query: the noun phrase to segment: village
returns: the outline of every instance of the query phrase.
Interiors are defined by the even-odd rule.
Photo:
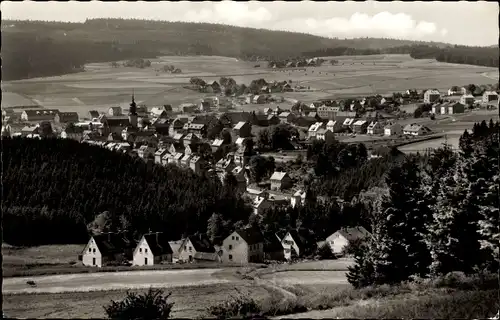
[[[380,138],[379,142],[390,141],[406,142],[434,134],[427,126],[414,123],[400,125],[400,120],[414,116],[400,112],[387,112],[407,103],[424,103],[431,119],[437,115],[452,115],[465,113],[472,108],[498,108],[498,93],[486,90],[478,100],[465,88],[453,88],[443,95],[437,90],[416,91],[412,90],[386,97],[379,96],[345,100],[320,100],[308,105],[298,102],[289,110],[278,107],[256,112],[236,112],[237,105],[248,103],[264,104],[271,99],[269,86],[261,87],[262,94],[227,97],[219,93],[225,90],[215,81],[206,85],[214,95],[196,103],[180,105],[175,113],[170,105],[150,108],[136,103],[133,95],[128,110],[118,107],[110,107],[107,113],[91,111],[86,119],[80,119],[77,112],[60,112],[56,109],[27,109],[17,114],[9,109],[3,109],[2,136],[35,138],[58,137],[95,145],[161,165],[175,165],[191,169],[196,174],[216,174],[223,183],[227,175],[233,175],[237,182],[237,193],[250,198],[255,216],[272,207],[304,205],[306,197],[305,189],[291,178],[291,172],[275,170],[266,181],[258,183],[251,181],[249,161],[254,154],[266,157],[266,153],[302,152],[315,140],[331,141],[336,138],[362,136]],[[198,234],[174,241],[159,230],[144,234],[138,242],[125,232],[103,234],[91,237],[79,259],[84,265],[98,267],[120,264],[139,266],[173,263],[211,262],[244,264],[268,261],[290,261],[303,257],[304,250],[312,252],[326,245],[333,255],[341,256],[349,242],[361,240],[369,233],[362,227],[331,230],[331,235],[323,241],[313,244],[307,241],[307,235],[291,229],[287,234],[263,235],[260,230],[253,228],[236,230],[219,244],[211,243],[206,235]],[[259,131],[254,128],[266,128],[278,125],[297,134],[290,134],[290,150],[258,150]],[[292,90],[288,83],[280,83],[280,91]],[[26,124],[18,133],[11,128]],[[370,148],[371,156],[376,157],[376,149]]]

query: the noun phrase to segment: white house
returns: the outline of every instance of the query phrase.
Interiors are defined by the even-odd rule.
[[[384,128],[384,135],[387,136],[399,135],[402,134],[402,126],[398,123],[388,123]]]
[[[483,103],[487,103],[496,100],[498,100],[498,96],[497,92],[493,91],[487,91],[483,93],[482,100]]]
[[[422,125],[414,124],[408,124],[408,125],[404,127],[403,132],[404,135],[408,135],[419,136],[431,133],[431,130],[427,127]]]
[[[327,236],[326,243],[331,247],[333,254],[339,254],[343,253],[344,248],[351,243],[358,240],[363,240],[367,238],[370,234],[365,228],[361,227],[357,227],[355,228],[347,228],[341,229],[337,231],[328,237]]]
[[[323,127],[323,123],[321,122],[316,122],[309,127],[308,132],[308,139],[310,139],[314,137],[316,137],[316,135],[319,129],[321,129]]]
[[[296,230],[291,230],[286,233],[286,234],[281,241],[282,245],[284,249],[284,256],[286,260],[291,260],[293,255],[292,254],[293,250],[297,257],[299,257],[304,248],[304,237],[300,235],[299,234]]]
[[[83,265],[88,266],[100,267],[108,265],[110,263],[129,260],[132,258],[132,251],[136,244],[123,233],[104,233],[98,235],[92,236],[82,252],[82,261]]]
[[[236,230],[223,240],[222,261],[236,263],[245,264],[251,262],[262,262],[264,259],[264,238],[261,232],[256,227]]]
[[[440,99],[440,93],[438,90],[433,89],[425,91],[424,96],[424,104],[425,102],[427,104],[432,103]]]
[[[293,208],[294,207],[298,205],[303,205],[305,204],[306,192],[301,190],[296,191],[294,194],[290,199],[290,204]]]
[[[464,105],[470,105],[474,104],[475,99],[473,95],[469,94],[465,94],[467,95],[462,95],[460,98],[460,103]]]
[[[197,235],[190,236],[183,240],[179,250],[179,261],[189,262],[200,261],[217,261],[217,255],[215,249],[208,238],[205,234],[199,234]]]
[[[133,253],[133,266],[143,266],[159,264],[167,262],[168,263],[172,263],[172,258],[173,252],[170,246],[169,242],[167,238],[164,234],[160,232],[150,233],[143,235]]]
[[[319,129],[316,134],[316,139],[325,141],[329,141],[333,139],[334,139],[334,135],[333,131],[326,129]]]

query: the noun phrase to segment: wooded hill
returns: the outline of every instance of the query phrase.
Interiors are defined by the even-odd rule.
[[[78,71],[86,63],[111,61],[138,58],[150,58],[160,55],[218,55],[250,60],[284,59],[301,56],[303,52],[313,52],[329,48],[341,47],[350,49],[347,54],[362,54],[368,50],[377,50],[419,44],[446,47],[446,44],[387,39],[363,38],[346,40],[325,38],[308,34],[247,28],[216,24],[114,19],[92,19],[81,23],[6,20],[2,22],[3,64],[3,80],[9,80],[56,75]]]

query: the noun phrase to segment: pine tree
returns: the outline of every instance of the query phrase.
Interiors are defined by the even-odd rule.
[[[420,185],[421,181],[419,174],[420,169],[415,158],[407,158],[401,165],[393,167],[388,173],[387,182],[389,189],[389,196],[383,196],[381,201],[376,204],[373,216],[374,221],[372,239],[369,243],[369,254],[373,262],[374,274],[374,282],[379,284],[384,283],[397,283],[409,279],[412,275],[424,276],[428,273],[431,257],[424,239],[426,225],[430,218],[430,212]]]
[[[477,218],[470,209],[470,203],[467,197],[469,187],[468,182],[463,171],[463,162],[461,158],[455,164],[453,169],[440,176],[440,184],[438,189],[435,203],[431,206],[433,213],[433,218],[432,222],[428,224],[427,244],[431,253],[432,260],[430,271],[433,276],[445,274],[454,271],[461,271],[465,273],[473,273],[475,267],[480,264],[479,245],[477,229],[475,222]]]
[[[372,262],[369,258],[368,253],[368,248],[365,246],[359,246],[354,253],[354,265],[348,267],[347,280],[352,286],[356,288],[360,288],[368,286],[374,283],[374,279],[373,278],[374,270]]]

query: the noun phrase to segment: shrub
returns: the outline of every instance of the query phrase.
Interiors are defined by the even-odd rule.
[[[168,319],[174,303],[171,303],[167,301],[171,294],[163,295],[163,291],[150,288],[147,293],[140,295],[133,293],[127,292],[127,297],[123,300],[119,302],[112,301],[109,305],[104,307],[107,316],[111,319]]]
[[[323,245],[317,249],[316,256],[317,257],[321,260],[328,259],[336,259],[336,257],[335,255],[328,244],[325,244]]]
[[[218,319],[237,318],[251,318],[254,316],[259,316],[261,312],[259,305],[252,299],[248,297],[242,297],[240,296],[227,301],[226,301],[214,306],[210,306],[208,309],[208,313]]]

